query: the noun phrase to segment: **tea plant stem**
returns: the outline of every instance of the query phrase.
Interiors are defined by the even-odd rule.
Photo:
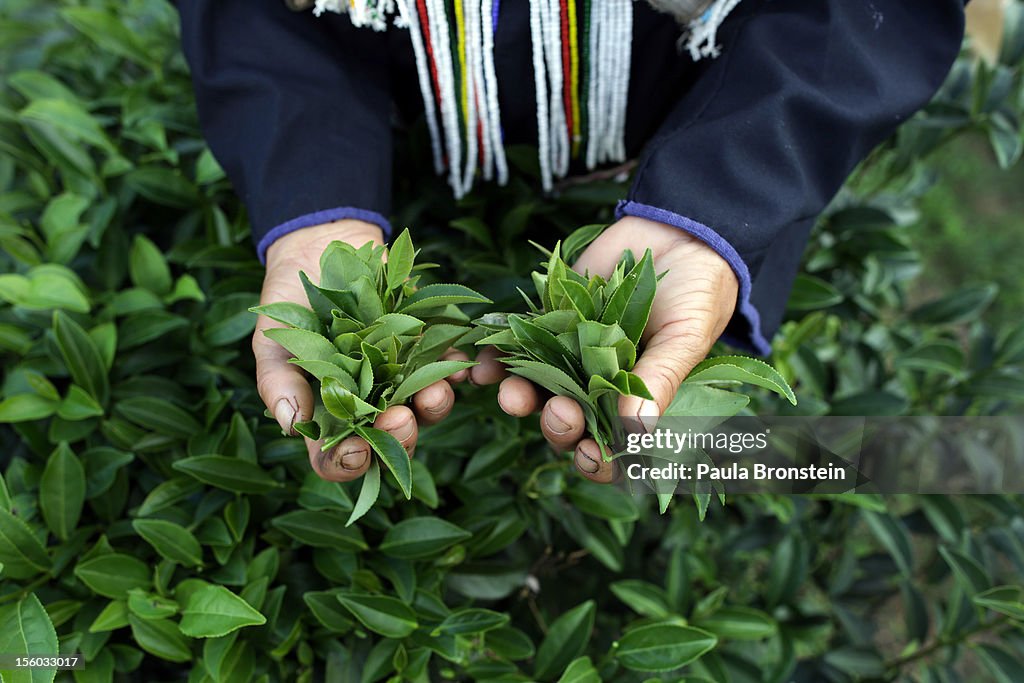
[[[47,574],[40,577],[23,587],[19,590],[0,597],[0,604],[4,604],[13,600],[19,600],[32,592],[37,588],[46,584],[53,578]]]
[[[909,664],[929,656],[942,648],[963,643],[975,635],[998,632],[1010,624],[1008,616],[1002,615],[989,622],[981,624],[954,637],[942,637],[925,647],[921,649],[890,661],[885,666],[886,670],[900,669]]]

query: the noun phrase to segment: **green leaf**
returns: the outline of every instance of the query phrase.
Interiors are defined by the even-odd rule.
[[[178,613],[178,604],[173,600],[139,589],[134,589],[128,592],[127,608],[130,613],[143,619],[161,619],[173,616]]]
[[[975,319],[983,313],[993,301],[998,293],[998,288],[994,283],[979,285],[958,287],[956,291],[938,300],[921,305],[910,313],[911,320],[915,322],[928,325],[957,324],[967,322]]]
[[[23,520],[13,515],[5,508],[0,508],[0,561],[3,565],[3,577],[8,578],[26,578],[50,569],[52,562],[43,545]]]
[[[321,382],[321,397],[324,406],[330,414],[342,420],[349,421],[362,417],[374,415],[379,412],[379,409],[367,403],[353,391],[345,387],[345,381],[335,376],[324,376]]]
[[[601,315],[601,322],[607,324],[617,323],[626,332],[627,336],[634,344],[638,344],[649,317],[657,286],[657,277],[654,270],[652,253],[648,248],[642,258],[630,271],[609,298]]]
[[[480,634],[505,626],[511,619],[508,614],[480,608],[464,608],[455,611],[448,615],[432,632],[431,636],[444,635],[457,635]]]
[[[723,607],[712,614],[695,621],[693,625],[712,633],[721,639],[740,640],[759,640],[773,636],[778,630],[776,622],[767,614],[758,610],[741,606]]]
[[[129,260],[129,271],[132,282],[137,286],[148,290],[159,296],[169,295],[173,283],[173,279],[165,258],[160,250],[153,242],[143,235],[136,235],[132,245]]]
[[[125,184],[146,199],[157,204],[179,209],[192,209],[200,202],[200,194],[195,186],[178,171],[158,166],[143,166],[131,170],[124,176]]]
[[[74,382],[85,390],[101,405],[106,405],[109,392],[109,382],[105,366],[101,354],[92,339],[83,328],[61,311],[55,311],[53,319],[53,329],[58,347]]]
[[[750,398],[746,395],[705,385],[684,383],[680,387],[669,406],[665,409],[664,416],[675,416],[730,417],[737,414],[750,403]]]
[[[364,476],[359,496],[345,525],[349,526],[362,517],[370,510],[378,498],[380,490],[380,466],[377,459],[372,459],[369,468]]]
[[[170,521],[154,519],[137,519],[132,521],[132,526],[139,535],[157,551],[165,559],[187,566],[199,566],[202,562],[202,550],[200,544],[191,531],[180,525]]]
[[[557,683],[603,683],[598,673],[589,657],[580,657],[569,664],[565,671],[559,679]]]
[[[619,640],[615,652],[616,660],[625,667],[634,671],[653,672],[669,671],[685,666],[712,650],[717,643],[717,638],[712,634],[699,629],[673,624],[652,624],[630,630]]]
[[[83,7],[70,7],[62,10],[61,14],[67,21],[97,44],[100,50],[133,60],[144,66],[153,66],[155,62],[153,53],[147,50],[138,38],[117,15],[109,11]]]
[[[101,416],[105,413],[97,401],[83,389],[76,384],[72,384],[69,388],[66,396],[57,407],[57,415],[62,419],[70,421],[77,421]]]
[[[672,611],[669,605],[667,596],[662,588],[641,580],[633,579],[627,579],[613,582],[609,587],[614,595],[634,611],[643,616],[658,619],[666,618],[671,615]]]
[[[152,396],[133,396],[116,401],[115,412],[142,428],[175,438],[185,440],[204,431],[202,425],[189,413],[167,400]]]
[[[991,586],[990,581],[985,571],[977,561],[970,557],[945,546],[939,546],[939,552],[951,568],[956,579],[969,597],[973,597],[988,590]]]
[[[685,382],[690,383],[725,382],[743,382],[766,388],[787,399],[791,404],[796,405],[796,397],[786,381],[776,370],[769,365],[756,359],[739,356],[722,356],[704,360],[695,367],[686,378]]]
[[[389,433],[375,428],[356,425],[355,430],[358,435],[366,440],[381,459],[398,483],[406,499],[410,499],[412,492],[412,470],[408,454],[405,449],[397,439]]]
[[[492,303],[486,297],[463,285],[455,284],[432,284],[421,288],[405,299],[397,312],[408,314],[454,304],[477,303]]]
[[[347,612],[341,606],[337,597],[340,591],[336,590],[312,591],[303,594],[303,600],[314,616],[323,626],[334,632],[341,633],[350,630],[354,623],[349,617]]]
[[[1017,683],[1024,680],[1024,667],[1019,656],[1000,646],[989,644],[979,644],[976,649],[980,659],[992,677],[993,683]]]
[[[219,637],[247,626],[256,626],[266,623],[266,618],[243,599],[221,585],[209,585],[191,593],[182,611],[182,618],[179,626],[182,633],[190,637],[201,638]]]
[[[294,510],[271,520],[271,525],[298,541],[306,545],[350,551],[366,550],[368,547],[359,528],[347,528],[344,515],[336,511]]]
[[[414,632],[418,626],[417,615],[406,605],[393,597],[368,595],[353,593],[341,593],[337,596],[339,602],[364,626],[374,632],[389,638],[403,638]]]
[[[88,628],[88,633],[100,633],[115,630],[129,625],[127,603],[123,600],[114,600],[109,603],[96,617]]]
[[[408,229],[405,229],[393,242],[388,251],[388,256],[386,267],[388,290],[394,290],[400,288],[408,278],[412,270],[415,254]]]
[[[151,571],[147,565],[133,556],[115,552],[92,557],[78,563],[74,570],[74,575],[94,592],[105,597],[117,599],[126,599],[128,591],[137,588],[150,588],[152,582]]]
[[[16,602],[0,606],[0,651],[8,658],[15,656],[55,656],[60,654],[56,632],[48,614],[34,592]],[[53,681],[56,669],[8,669],[0,671],[0,676],[4,680],[13,683],[40,683]]]
[[[263,331],[264,335],[279,344],[295,357],[301,360],[312,360],[331,361],[338,352],[337,348],[325,337],[320,334],[304,329],[282,328],[270,328]]]
[[[841,292],[824,280],[801,272],[796,278],[792,287],[786,306],[789,310],[808,311],[817,310],[831,307],[842,302],[844,298]]]
[[[539,679],[552,678],[565,670],[572,661],[582,654],[590,640],[595,618],[596,604],[591,600],[583,603],[567,611],[552,622],[534,660],[535,669],[534,676]]]
[[[192,660],[192,654],[189,648],[188,642],[173,622],[168,619],[145,620],[132,614],[128,617],[133,639],[142,649],[159,658],[174,662],[187,662]]]
[[[394,405],[405,401],[418,391],[463,369],[474,366],[476,362],[447,360],[449,361],[436,361],[423,366],[416,370],[403,380],[391,397],[389,402]]]
[[[260,466],[249,461],[217,455],[202,455],[182,459],[173,463],[171,467],[202,482],[230,491],[255,494],[264,493],[280,488],[282,484],[274,479]]]
[[[83,466],[67,444],[62,442],[49,457],[40,480],[40,509],[48,527],[60,540],[66,540],[77,526],[85,500],[86,480]]]
[[[298,304],[289,302],[278,302],[249,308],[251,312],[266,316],[273,320],[292,327],[309,331],[320,335],[323,331],[323,325],[319,317],[311,310]]]
[[[891,555],[903,575],[907,577],[911,576],[913,569],[913,550],[911,545],[909,533],[903,524],[897,519],[887,514],[878,513],[862,509],[861,514],[871,531]]]
[[[471,533],[445,520],[435,517],[415,517],[401,521],[388,530],[380,546],[381,552],[392,557],[410,560],[429,558],[439,554],[448,547],[471,537]]]
[[[503,363],[509,367],[509,372],[520,376],[533,382],[557,395],[568,395],[582,402],[588,401],[587,394],[569,375],[559,369],[537,361],[518,359],[502,359]]]
[[[998,586],[979,593],[973,597],[973,602],[978,605],[1008,616],[1019,622],[1024,622],[1024,602],[1023,598],[1024,590],[1021,586]]]
[[[518,661],[532,657],[535,651],[532,640],[522,630],[507,626],[490,631],[485,634],[485,643],[488,649],[511,661]]]
[[[56,413],[60,404],[56,401],[33,393],[23,393],[10,396],[0,402],[0,423],[18,423],[45,419]]]

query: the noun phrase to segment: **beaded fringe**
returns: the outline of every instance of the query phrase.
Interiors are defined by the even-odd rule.
[[[456,198],[462,198],[472,187],[477,174],[505,185],[509,175],[503,143],[493,52],[500,0],[316,0],[313,11],[318,16],[326,11],[347,13],[355,26],[386,30],[388,17],[395,14],[394,25],[409,29],[431,142],[434,167],[438,174],[446,173]],[[536,92],[539,164],[543,189],[550,192],[555,180],[567,176],[571,158],[582,158],[590,171],[602,164],[626,161],[625,130],[630,75],[634,0],[529,0],[532,56]],[[687,21],[683,44],[694,60],[718,56],[717,29],[740,0],[713,0],[698,18]]]

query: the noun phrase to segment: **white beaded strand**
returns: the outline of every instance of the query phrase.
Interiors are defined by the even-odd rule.
[[[494,26],[492,19],[494,0],[483,0],[481,15],[483,38],[483,69],[485,88],[487,124],[484,137],[487,141],[492,154],[497,180],[500,185],[506,185],[508,178],[508,168],[502,138],[500,110],[498,100],[498,85],[494,63]]]
[[[532,56],[536,96],[538,132],[538,152],[542,186],[545,192],[551,191],[553,185],[551,167],[551,148],[549,138],[549,113],[548,94],[543,41],[544,29],[542,25],[545,13],[542,8],[545,0],[531,0],[530,5],[530,23]]]
[[[423,37],[418,15],[414,9],[410,10],[408,6],[409,0],[397,0],[400,17],[406,24],[409,30],[415,58],[418,79],[431,142],[431,146],[435,173],[440,174],[444,172],[444,164],[433,89]]]

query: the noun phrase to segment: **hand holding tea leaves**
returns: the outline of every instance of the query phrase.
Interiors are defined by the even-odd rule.
[[[475,383],[491,383],[507,376],[502,363],[515,375],[502,380],[498,400],[508,414],[523,416],[538,409],[542,402],[535,383],[555,394],[544,406],[541,423],[546,438],[559,450],[575,450],[575,465],[586,478],[605,483],[614,478],[614,464],[601,455],[621,425],[618,416],[659,417],[668,409],[686,377],[703,360],[730,320],[737,301],[738,279],[727,262],[703,242],[672,226],[628,216],[605,230],[582,253],[571,271],[555,263],[559,302],[551,300],[551,262],[547,275],[535,274],[535,282],[548,289],[544,315],[520,320],[512,316],[518,329],[544,326],[566,350],[552,345],[553,354],[565,356],[560,369],[567,370],[578,363],[577,392],[555,384],[547,371],[540,372],[519,353],[527,349],[546,348],[541,342],[522,344],[523,333],[511,329],[490,341],[499,343],[477,356],[480,364],[471,371]],[[575,338],[557,330],[577,317]],[[513,359],[499,360],[501,350],[513,353]],[[583,358],[583,347],[592,346],[587,358]],[[655,274],[664,274],[655,290]],[[607,348],[616,349],[614,360]],[[590,378],[597,373],[603,381]],[[542,337],[550,345],[549,334]]]
[[[305,436],[312,466],[319,475],[332,481],[346,481],[368,473],[350,523],[370,509],[379,491],[381,471],[370,451],[375,451],[406,497],[411,496],[412,479],[409,458],[418,432],[409,401],[420,421],[434,423],[450,412],[454,396],[448,382],[464,378],[471,363],[452,347],[468,330],[468,318],[457,305],[489,301],[463,285],[436,284],[417,288],[418,272],[429,265],[414,265],[415,251],[405,230],[387,251],[380,243],[381,234],[358,225],[325,234],[343,238],[312,244],[307,238],[299,255],[268,251],[268,273],[263,292],[263,304],[252,310],[261,314],[254,341],[260,394],[283,428]],[[302,370],[319,383],[319,400],[315,400]],[[311,265],[319,267],[310,269],[320,283],[316,285],[303,269]],[[362,246],[355,248],[351,243],[362,239]]]

